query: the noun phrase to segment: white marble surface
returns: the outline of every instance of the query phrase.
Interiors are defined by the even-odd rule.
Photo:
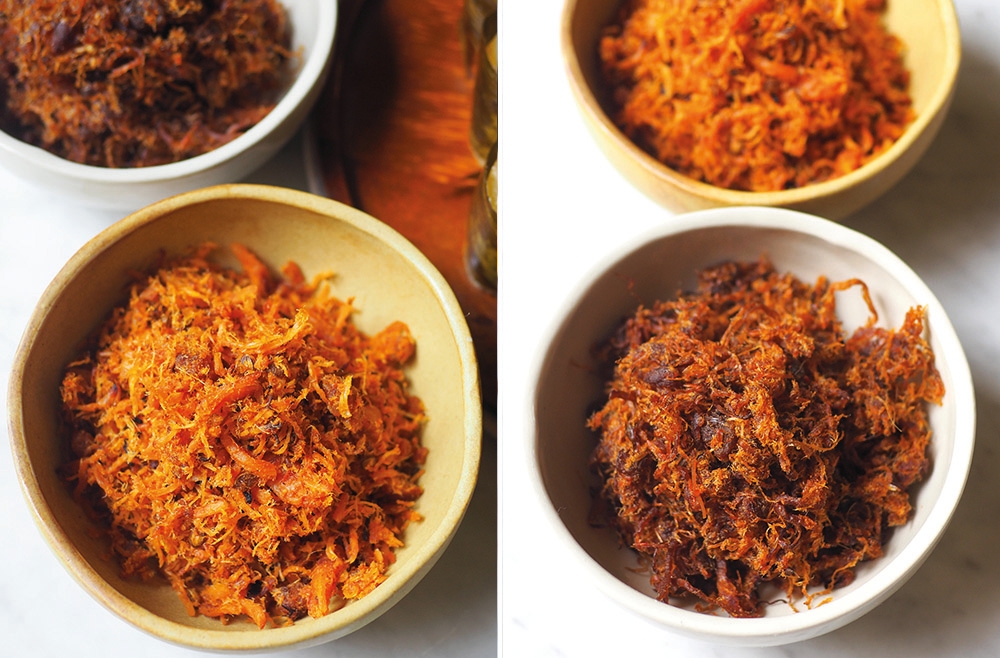
[[[15,479],[5,414],[0,455],[0,656],[14,658],[62,656],[114,658],[119,656],[145,658],[206,655],[166,644],[133,628],[93,601],[59,564],[35,527]],[[372,657],[425,655],[460,658],[497,655],[496,495],[496,452],[495,429],[484,443],[480,480],[461,529],[439,562],[409,595],[379,619],[343,639],[288,654],[303,657],[333,656]],[[122,213],[87,210],[66,204],[45,190],[27,186],[6,171],[0,170],[0,397],[6,402],[9,376],[17,344],[39,296],[55,274],[84,242],[121,217]],[[306,165],[306,139],[300,135],[247,181],[309,190],[311,177]]]
[[[1000,485],[997,437],[1000,422],[1000,156],[1000,3],[995,0],[956,0],[964,42],[962,67],[952,111],[933,145],[913,172],[880,200],[843,222],[879,240],[906,260],[927,282],[950,314],[971,362],[977,392],[978,432],[974,462],[963,500],[942,542],[917,574],[886,603],[854,623],[817,639],[769,650],[716,646],[687,639],[634,617],[603,596],[558,552],[524,481],[531,365],[539,350],[540,328],[551,325],[554,309],[584,273],[611,248],[648,227],[640,218],[653,205],[631,189],[600,155],[581,122],[566,87],[558,45],[561,2],[506,2],[501,19],[501,308],[500,312],[501,436],[501,647],[504,656],[595,656],[628,655],[749,657],[754,656],[1000,656]]]

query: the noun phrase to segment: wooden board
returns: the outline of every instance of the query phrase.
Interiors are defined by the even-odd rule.
[[[454,291],[466,315],[479,359],[484,403],[495,408],[497,384],[497,304],[495,292],[479,286],[469,275],[465,256],[469,210],[481,166],[472,154],[469,141],[474,76],[467,66],[461,32],[462,0],[341,0],[334,68],[316,112],[317,136],[323,178],[328,196],[352,205],[385,222],[403,234],[435,264]]]

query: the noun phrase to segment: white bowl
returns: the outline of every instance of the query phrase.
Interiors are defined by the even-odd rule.
[[[294,135],[313,107],[323,87],[331,62],[337,18],[337,3],[330,0],[280,0],[288,11],[289,22],[292,27],[292,50],[301,54],[300,66],[291,85],[270,113],[256,125],[234,140],[210,152],[178,162],[148,167],[128,168],[106,168],[73,162],[21,141],[0,130],[0,164],[16,175],[51,192],[87,206],[117,210],[132,211],[172,195],[217,184],[236,182],[257,169],[280,150]]]
[[[600,590],[635,613],[683,634],[719,643],[753,646],[776,645],[811,638],[849,623],[885,600],[915,572],[940,539],[959,501],[971,463],[975,429],[974,393],[967,359],[946,313],[931,291],[905,263],[879,243],[844,226],[792,210],[757,207],[736,207],[700,211],[681,215],[637,239],[596,267],[568,300],[538,362],[533,404],[534,435],[527,438],[533,465],[531,479],[544,509],[562,542],[560,555],[575,559],[580,569]],[[821,274],[835,281],[858,276],[868,284],[881,326],[899,328],[908,307],[925,305],[929,337],[946,390],[942,405],[930,409],[932,473],[913,493],[913,517],[906,525],[896,528],[881,557],[858,566],[854,583],[834,591],[830,602],[796,612],[784,604],[769,605],[761,618],[739,619],[659,602],[633,550],[622,548],[612,530],[588,524],[593,480],[587,461],[597,438],[584,424],[603,394],[603,382],[590,349],[607,338],[624,318],[634,313],[638,302],[673,298],[677,290],[693,286],[695,272],[725,259],[755,260],[768,255],[780,272],[789,271],[810,284]],[[849,332],[869,317],[860,295],[838,295],[838,314]]]

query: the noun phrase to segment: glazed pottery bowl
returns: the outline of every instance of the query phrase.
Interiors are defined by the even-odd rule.
[[[470,334],[462,312],[448,284],[425,257],[395,231],[371,217],[335,201],[288,189],[251,185],[224,185],[182,194],[141,209],[98,234],[72,257],[44,292],[25,330],[11,374],[8,405],[15,469],[27,501],[42,534],[70,574],[101,604],[136,627],[170,642],[213,651],[257,651],[306,646],[340,637],[375,619],[403,597],[434,565],[459,527],[477,480],[481,443],[482,421],[478,373]],[[219,263],[238,268],[225,246],[242,242],[275,270],[291,260],[299,264],[307,278],[331,272],[330,293],[341,299],[353,298],[352,323],[370,336],[397,320],[407,323],[416,344],[415,357],[403,368],[412,392],[423,401],[428,419],[420,437],[429,454],[420,483],[424,490],[414,507],[424,520],[410,524],[385,580],[369,594],[317,619],[306,617],[289,626],[260,628],[246,620],[227,624],[202,616],[190,617],[170,585],[121,579],[118,564],[109,559],[106,541],[80,509],[57,470],[69,457],[66,433],[60,422],[60,384],[63,370],[91,333],[125,297],[133,273],[149,271],[161,253],[177,254],[208,240],[220,246]]]
[[[22,179],[85,206],[130,212],[172,195],[212,185],[237,182],[260,167],[279,151],[298,131],[318,98],[328,74],[331,63],[337,17],[337,3],[326,0],[281,0],[287,10],[292,32],[292,49],[299,57],[297,70],[289,86],[273,109],[257,124],[235,139],[209,152],[177,162],[147,167],[109,168],[82,164],[67,160],[0,131],[0,164]]]
[[[916,571],[943,535],[962,494],[974,449],[975,403],[968,363],[945,310],[913,270],[879,243],[839,224],[795,211],[762,207],[730,207],[688,213],[629,242],[593,269],[562,307],[538,357],[532,412],[534,433],[526,437],[530,475],[542,508],[561,540],[550,559],[573,559],[583,577],[591,580],[597,589],[642,617],[680,633],[718,643],[744,645],[777,645],[814,637],[851,622],[884,601]],[[895,528],[882,557],[858,565],[853,583],[833,591],[828,602],[811,606],[776,603],[766,606],[760,618],[731,618],[723,612],[702,613],[689,603],[659,601],[637,553],[623,545],[610,527],[592,524],[593,490],[598,484],[588,462],[599,437],[586,426],[587,418],[606,401],[605,371],[594,352],[639,305],[674,298],[679,290],[693,290],[696,272],[725,260],[754,261],[766,255],[780,272],[789,272],[810,285],[822,275],[835,282],[859,277],[867,284],[882,327],[900,328],[907,310],[916,305],[926,307],[926,330],[946,391],[941,406],[929,405],[932,471],[912,492],[913,515],[905,525]],[[837,313],[847,333],[866,322],[870,314],[859,291],[837,293]]]
[[[597,45],[604,29],[614,20],[622,0],[567,0],[563,11],[561,43],[571,90],[587,126],[603,153],[625,178],[645,194],[674,212],[738,205],[774,206],[797,209],[837,221],[869,203],[892,187],[916,164],[936,135],[946,115],[952,99],[961,57],[961,42],[958,22],[952,0],[914,0],[890,2],[883,20],[888,30],[899,37],[905,46],[904,64],[911,73],[910,90],[916,117],[899,140],[879,156],[845,176],[807,186],[772,192],[752,192],[721,188],[681,174],[663,164],[637,146],[612,121],[608,113],[608,92],[601,79]]]

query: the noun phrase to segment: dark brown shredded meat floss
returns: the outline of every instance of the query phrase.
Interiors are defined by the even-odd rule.
[[[722,609],[736,618],[762,615],[761,584],[772,583],[783,589],[790,603],[802,596],[809,606],[816,586],[826,592],[852,581],[856,564],[880,556],[891,528],[906,523],[912,510],[907,490],[929,472],[927,403],[940,403],[945,391],[924,333],[924,308],[911,308],[897,331],[876,327],[877,316],[863,281],[853,279],[834,284],[821,277],[813,287],[778,271],[766,259],[753,263],[726,263],[700,272],[697,292],[642,308],[622,325],[602,354],[615,365],[605,405],[588,420],[600,437],[591,461],[604,483],[597,500],[611,513],[602,519],[615,527],[623,542],[647,558],[659,599],[696,597],[700,609]],[[869,323],[846,337],[835,313],[835,293],[859,286],[871,313]]]
[[[106,167],[137,167],[170,163],[205,153],[233,140],[263,119],[273,108],[293,71],[289,24],[283,6],[275,0],[0,0],[0,128],[17,138],[75,162]]]

